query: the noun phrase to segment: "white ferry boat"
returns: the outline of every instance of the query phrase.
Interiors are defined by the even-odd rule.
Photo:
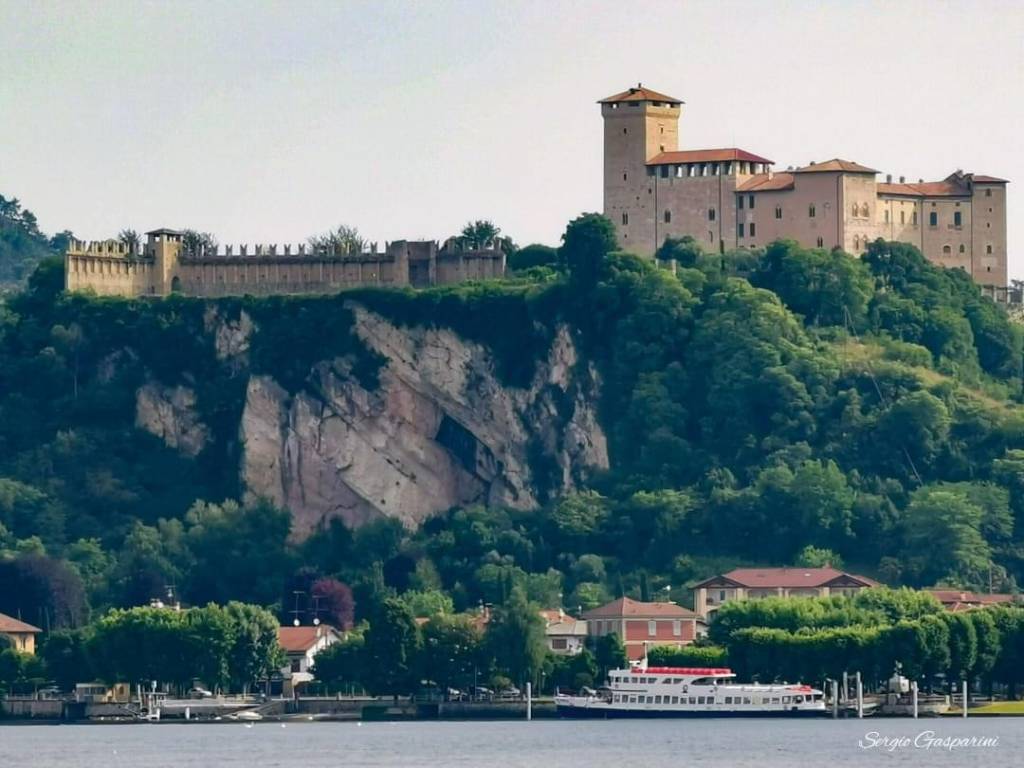
[[[728,668],[680,667],[649,667],[643,661],[636,667],[609,671],[608,685],[598,690],[585,690],[577,695],[556,694],[555,702],[559,716],[592,718],[719,717],[811,716],[825,714],[826,708],[823,691],[801,684],[747,684],[734,682],[735,674]]]

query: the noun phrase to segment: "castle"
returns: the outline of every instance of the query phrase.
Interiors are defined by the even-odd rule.
[[[941,181],[908,183],[903,177],[878,182],[879,171],[848,160],[834,159],[776,173],[770,159],[738,148],[679,150],[679,125],[683,102],[639,85],[599,101],[604,124],[604,214],[614,222],[623,249],[651,256],[667,237],[691,236],[713,251],[763,246],[779,238],[794,239],[805,247],[836,248],[859,255],[877,238],[911,243],[936,264],[964,269],[990,296],[1006,300],[1007,267],[1006,180],[958,171]]]
[[[157,229],[146,233],[147,240],[141,249],[117,240],[84,242],[72,240],[65,257],[65,286],[69,291],[90,290],[99,295],[138,296],[165,296],[172,293],[201,297],[240,295],[301,294],[331,293],[347,288],[366,286],[409,286],[417,288],[504,276],[506,259],[500,238],[484,249],[466,248],[458,238],[449,238],[441,248],[435,241],[397,241],[386,244],[382,254],[374,243],[363,252],[345,251],[341,247],[256,245],[250,250],[247,245],[217,247],[195,246],[189,249],[185,232],[169,229]]]

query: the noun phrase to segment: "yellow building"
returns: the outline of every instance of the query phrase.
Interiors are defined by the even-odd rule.
[[[1007,273],[1006,181],[995,177],[956,171],[941,181],[908,183],[903,177],[878,182],[879,171],[849,160],[833,159],[775,173],[772,160],[740,148],[679,149],[679,122],[684,102],[639,85],[600,101],[604,127],[604,213],[615,223],[622,248],[650,256],[666,238],[690,235],[711,251],[758,247],[780,238],[795,240],[805,247],[840,248],[851,254],[862,254],[877,237],[914,244],[933,263],[962,268],[993,295],[1004,298]]]
[[[35,655],[35,638],[42,630],[5,614],[0,613],[0,635],[5,635],[10,639],[13,649],[19,652]]]

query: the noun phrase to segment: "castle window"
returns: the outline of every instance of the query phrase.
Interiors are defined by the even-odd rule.
[[[816,208],[814,204],[810,204],[808,210],[808,214],[810,218],[816,218]],[[819,240],[820,242],[820,237]]]
[[[990,244],[986,246],[986,253],[990,255],[993,253],[993,248],[991,244]]]
[[[961,253],[965,253],[965,248],[964,244],[960,244],[959,248],[959,252]]]
[[[754,195],[749,195],[748,198],[749,209],[753,210],[755,207],[755,199]]]
[[[865,218],[869,218],[869,208],[867,203],[863,203],[861,209],[861,216]]]
[[[671,213],[669,210],[665,210],[664,213],[664,222],[666,223],[670,223],[671,221]]]
[[[742,195],[738,195],[738,209],[741,210],[744,208],[744,199]]]
[[[677,178],[682,178],[684,175],[684,166],[680,165],[676,167],[676,172],[675,174]]]
[[[744,223],[739,221],[737,225],[738,237],[743,238],[744,236]]]
[[[708,234],[708,238],[709,242],[714,242],[714,232],[709,230]]]
[[[938,222],[937,219],[937,212],[933,211],[929,213],[929,227],[936,227]]]
[[[855,251],[859,250],[860,246],[860,240],[859,236],[855,236],[853,241],[854,245],[854,249]]]
[[[714,208],[709,208],[708,211],[708,220],[711,221],[715,221],[716,219],[716,209]]]
[[[623,128],[623,133],[624,135],[628,133],[628,129],[627,128]]]
[[[623,227],[628,225],[628,213],[623,212],[622,215],[621,219]]]
[[[950,254],[951,252],[951,247],[948,245],[944,245],[942,249],[943,254]]]
[[[900,222],[901,224],[905,224],[905,213],[902,209],[900,212]]]
[[[857,217],[859,212],[859,208],[858,204],[854,203],[852,207],[852,215],[853,217]]]
[[[749,226],[749,234],[751,238],[755,237],[756,231],[756,226],[754,222],[751,222]]]
[[[887,225],[888,224],[890,220],[890,213],[888,209],[886,209],[884,213],[884,221]]]
[[[823,238],[818,236],[817,241],[817,247],[821,248],[824,244]]]
[[[623,181],[626,181],[627,179],[627,174],[625,173],[623,173]]]
[[[733,171],[732,164],[732,162],[727,162],[725,165],[724,175],[731,175]]]
[[[954,211],[954,228],[961,228],[962,224],[962,211]]]
[[[775,218],[777,219],[781,219],[782,217],[782,207],[780,206],[776,206],[775,209]]]
[[[661,168],[661,177],[666,179],[669,175],[669,168],[667,165],[663,165],[659,168]]]
[[[985,192],[985,196],[987,197],[991,197],[992,190],[990,189],[986,189]]]
[[[918,217],[917,212],[915,209],[912,213],[912,223],[916,228],[918,221]]]

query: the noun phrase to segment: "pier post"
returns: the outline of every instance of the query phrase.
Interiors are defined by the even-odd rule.
[[[962,682],[962,717],[967,719],[968,715],[968,682],[965,678]]]
[[[184,718],[186,722],[190,720],[190,707],[186,706],[184,714]]]
[[[856,685],[857,707],[857,718],[863,718],[863,685],[860,670],[856,674]]]
[[[919,707],[918,684],[916,680],[911,682],[913,710],[913,718],[918,720],[919,714]]]
[[[838,719],[838,697],[839,693],[838,688],[838,680],[829,680],[832,699],[831,706],[832,719]]]
[[[526,718],[528,722],[532,720],[532,682],[527,682],[525,687],[526,697]]]

